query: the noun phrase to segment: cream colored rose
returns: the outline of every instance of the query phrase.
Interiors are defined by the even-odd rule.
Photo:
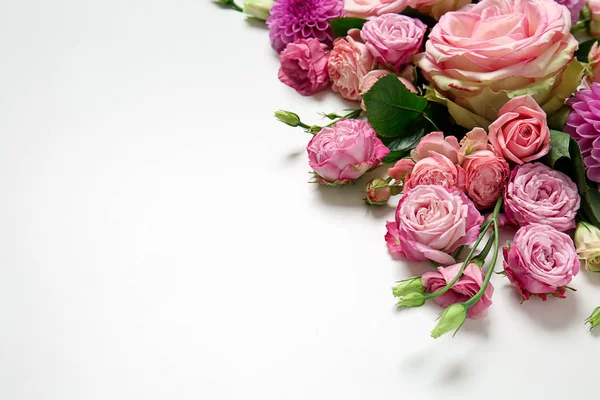
[[[578,222],[575,234],[575,245],[580,259],[586,263],[584,267],[587,271],[594,272],[600,272],[600,229],[591,224],[584,222]]]

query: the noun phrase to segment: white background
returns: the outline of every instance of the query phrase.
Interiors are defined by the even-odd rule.
[[[457,337],[429,338],[439,310],[434,304],[397,313],[389,288],[395,281],[432,269],[428,265],[411,265],[390,259],[384,242],[385,220],[393,218],[393,207],[367,208],[362,202],[361,185],[342,189],[311,186],[305,148],[309,135],[275,121],[271,113],[278,108],[294,110],[311,123],[320,123],[318,112],[341,112],[347,105],[330,93],[305,99],[277,80],[278,61],[263,26],[247,23],[239,12],[224,10],[206,0],[3,0],[0,4],[0,398],[4,400],[306,399],[552,399],[593,397],[597,392],[600,335],[590,333],[582,322],[600,302],[600,277],[582,273],[571,284],[579,291],[565,300],[531,301],[522,305],[504,277],[494,276],[494,304],[485,320],[468,322]]]

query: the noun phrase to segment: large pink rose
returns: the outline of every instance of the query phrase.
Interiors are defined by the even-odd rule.
[[[375,83],[381,78],[391,73],[392,72],[385,70],[379,69],[371,71],[362,78],[359,86],[359,90],[361,97],[370,90]],[[402,76],[398,76],[399,81],[411,92],[417,94],[418,92],[412,83],[408,80]],[[361,103],[361,108],[366,111],[366,107],[363,100]]]
[[[438,131],[439,132],[432,132],[422,138],[416,148],[411,153],[411,158],[415,161],[419,161],[431,155],[431,152],[435,152],[443,155],[449,159],[454,163],[458,163],[458,154],[460,147],[457,139],[453,136],[444,137],[443,133]]]
[[[481,268],[471,262],[464,270],[462,275],[449,291],[440,296],[434,298],[434,301],[442,307],[446,308],[452,304],[465,302],[471,299],[481,289],[484,279],[484,274]],[[437,272],[429,272],[422,275],[422,283],[425,287],[427,293],[433,293],[443,288],[455,278],[463,264],[461,263],[445,267],[439,267]],[[487,310],[492,304],[492,298],[494,289],[491,283],[489,283],[482,298],[469,308],[466,317],[475,319],[483,317],[487,314]]]
[[[507,159],[517,164],[521,164],[538,159],[547,154],[550,149],[550,132],[548,127],[545,113],[530,95],[514,97],[499,110],[498,119],[489,126],[489,139],[493,146],[498,151]]]
[[[406,7],[411,6],[415,3],[415,0],[344,0],[344,8],[345,16],[350,17],[356,17],[367,18],[365,17],[380,15],[388,13],[401,13]]]
[[[328,47],[317,39],[311,38],[309,39],[300,39],[293,43],[288,44],[280,55],[281,66],[278,75],[279,79],[285,84],[297,90],[301,95],[308,96],[326,88],[329,83],[329,79],[327,65],[328,60],[326,48]]]
[[[404,190],[409,190],[419,185],[441,185],[448,188],[455,188],[462,191],[465,185],[466,176],[465,172],[461,166],[454,164],[451,160],[444,156],[435,152],[431,152],[430,156],[417,162],[411,172],[404,178]]]
[[[374,57],[363,43],[354,40],[350,35],[344,38],[339,38],[334,41],[333,48],[329,55],[328,64],[329,75],[332,83],[332,89],[344,98],[348,100],[360,100],[360,83],[362,79],[368,72],[372,70],[375,64]]]
[[[436,19],[439,20],[441,16],[448,12],[452,11],[459,10],[467,5],[471,4],[471,0],[437,0],[432,3],[431,1],[421,1],[417,6],[418,11],[424,14],[430,15]]]
[[[398,72],[406,64],[410,63],[413,55],[419,51],[422,45],[427,26],[419,20],[402,15],[396,14],[384,14],[368,21],[364,25],[361,31],[361,36],[370,52],[374,55],[377,62],[384,64]]]
[[[345,184],[358,178],[371,168],[379,165],[382,158],[389,154],[389,150],[380,140],[368,122],[354,119],[344,119],[339,121],[332,128],[324,128],[312,138],[307,147],[310,165],[317,175],[317,182],[325,184]]]
[[[523,93],[532,93],[536,101],[549,115],[560,108],[580,83],[582,67],[576,60],[572,62],[578,43],[570,32],[571,18],[569,9],[551,0],[483,0],[475,5],[445,14],[431,31],[425,53],[417,56],[417,63],[441,99],[446,101],[451,114],[458,123],[466,128],[487,127],[497,116],[498,110],[511,98]]]
[[[564,298],[564,288],[580,270],[580,262],[572,239],[566,234],[560,232],[549,226],[537,224],[532,224],[519,229],[514,238],[511,246],[504,248],[504,269],[508,278],[524,300],[529,298],[531,294],[538,295],[545,300],[548,294]]]
[[[395,212],[395,221],[387,221],[387,227],[386,242],[391,253],[401,255],[412,261],[424,261],[428,259],[443,264],[451,264],[456,261],[450,254],[460,246],[470,244],[478,237],[483,218],[472,203],[462,192],[439,185],[422,185],[406,192],[402,197]]]
[[[552,169],[541,163],[519,165],[513,170],[508,184],[504,192],[504,207],[505,215],[509,222],[517,227],[535,223],[548,225],[560,231],[566,231],[576,227],[575,217],[580,206],[580,198],[575,183],[567,176],[561,172]]]

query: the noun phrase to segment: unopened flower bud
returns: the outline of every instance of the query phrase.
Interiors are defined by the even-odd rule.
[[[420,307],[425,303],[426,299],[425,295],[423,293],[415,292],[411,292],[404,296],[398,301],[396,305],[400,308],[405,307]]]
[[[387,203],[391,196],[391,191],[389,185],[387,181],[383,179],[377,178],[367,183],[365,190],[367,196],[365,199],[366,203],[372,205],[382,205]]]
[[[322,126],[312,125],[314,126],[310,126],[307,130],[308,133],[315,134],[319,133],[323,128]]]
[[[394,297],[402,297],[414,292],[424,293],[425,289],[424,285],[422,283],[421,277],[414,277],[400,282],[392,288],[392,290]]]
[[[446,308],[442,314],[436,326],[431,333],[431,336],[436,339],[445,334],[453,330],[458,330],[463,324],[466,319],[467,313],[467,308],[464,304],[460,303],[455,303]]]
[[[596,326],[600,325],[600,307],[597,307],[586,321],[587,324],[588,322],[591,326],[590,330],[591,329],[594,329]]]
[[[282,122],[290,126],[295,127],[299,126],[301,122],[300,117],[296,114],[292,112],[283,110],[280,110],[275,112],[275,117]]]
[[[271,8],[273,7],[274,1],[272,0],[245,0],[243,7],[243,12],[248,15],[255,18],[265,21],[269,17]]]

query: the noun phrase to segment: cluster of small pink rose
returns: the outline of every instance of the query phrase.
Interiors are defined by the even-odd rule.
[[[387,223],[386,243],[391,253],[411,261],[432,261],[438,271],[401,281],[392,289],[400,307],[418,307],[432,299],[445,309],[431,336],[436,337],[461,327],[466,318],[483,317],[492,303],[493,287],[490,282],[500,251],[498,227],[503,226],[516,230],[513,241],[503,249],[505,275],[524,301],[535,295],[545,301],[550,297],[564,298],[573,277],[579,273],[582,260],[587,271],[600,271],[600,194],[595,183],[600,182],[600,82],[600,49],[596,40],[578,40],[574,34],[600,37],[600,0],[332,0],[275,0],[267,20],[272,45],[280,54],[279,79],[302,95],[311,95],[329,87],[345,99],[361,103],[347,115],[325,114],[332,122],[324,127],[303,123],[298,115],[288,111],[276,111],[276,118],[291,126],[301,127],[313,135],[306,149],[317,183],[331,186],[351,183],[382,164],[393,163],[385,176],[366,183],[366,202],[371,205],[385,205],[392,196],[401,194],[394,220]],[[592,328],[600,324],[600,306],[589,318]],[[469,248],[467,257],[460,257],[464,248]],[[491,261],[486,271],[485,264],[491,251]],[[359,119],[364,112],[368,120]]]

